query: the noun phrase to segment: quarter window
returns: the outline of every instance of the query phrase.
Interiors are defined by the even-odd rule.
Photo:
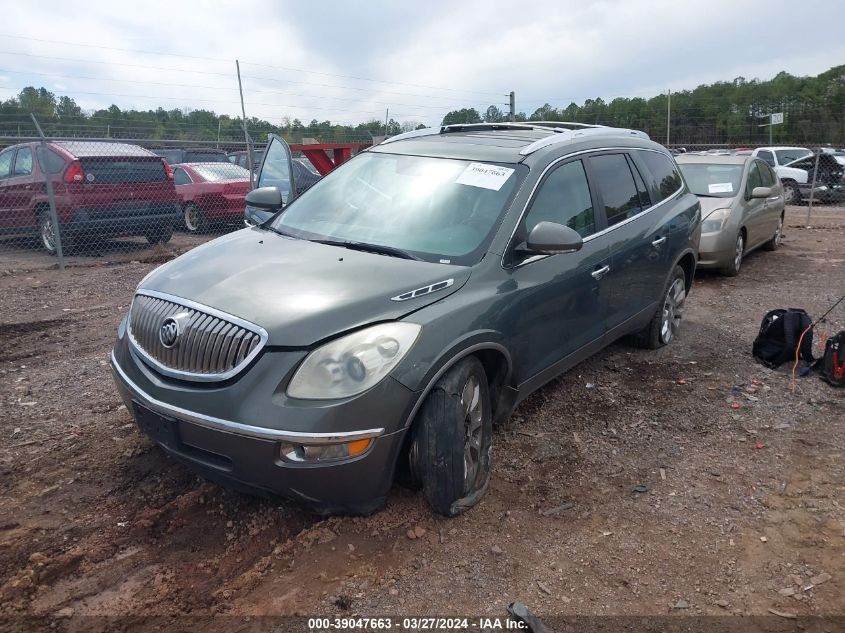
[[[661,201],[675,194],[682,187],[682,180],[679,172],[673,160],[668,156],[658,152],[650,151],[642,151],[639,155],[654,178],[660,197]]]
[[[19,149],[18,149],[15,161],[13,173],[16,175],[32,175],[32,162],[33,164],[32,150],[28,147],[24,147]]]
[[[635,216],[644,210],[627,158],[624,154],[610,154],[591,157],[590,162],[595,182],[601,194],[605,209],[608,226],[612,226],[628,218]]]
[[[559,166],[544,180],[530,207],[525,219],[525,236],[540,222],[553,222],[570,227],[585,237],[595,232],[594,212],[586,175],[582,161],[578,160]]]
[[[184,169],[177,168],[174,174],[174,185],[184,185],[191,184],[192,181]]]

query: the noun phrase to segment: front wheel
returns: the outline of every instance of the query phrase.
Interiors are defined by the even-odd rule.
[[[650,349],[657,349],[670,343],[679,332],[687,292],[686,285],[686,278],[684,270],[679,266],[675,266],[662,295],[659,307],[648,326],[640,333],[638,340],[642,347]]]
[[[488,384],[484,367],[476,357],[470,356],[460,361],[441,378],[428,395],[419,412],[414,426],[410,454],[411,471],[421,485],[427,501],[434,510],[445,516],[455,516],[471,508],[483,497],[488,485],[491,471],[492,417]]]
[[[801,203],[802,195],[799,186],[793,181],[782,182],[783,186],[783,195],[785,204],[790,205],[797,205]]]

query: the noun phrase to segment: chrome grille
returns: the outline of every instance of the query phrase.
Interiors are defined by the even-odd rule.
[[[225,380],[235,375],[259,353],[267,338],[267,333],[261,328],[238,318],[184,299],[150,291],[138,291],[131,306],[128,327],[130,340],[143,359],[155,369],[168,376],[203,381]],[[176,343],[168,348],[162,342],[160,332],[165,321],[174,317],[179,323]]]

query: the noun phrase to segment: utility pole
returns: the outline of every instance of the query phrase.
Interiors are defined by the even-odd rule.
[[[511,123],[515,121],[515,92],[511,91],[509,94],[509,101],[510,119]]]
[[[246,146],[247,156],[247,167],[249,171],[250,181],[250,190],[254,189],[254,181],[253,164],[252,149],[247,128],[241,78],[238,59],[236,62],[236,67],[242,111],[242,124]]]
[[[666,142],[667,147],[670,142],[670,135],[671,113],[671,90],[668,90],[667,97],[667,119]]]
[[[389,108],[387,108],[386,111],[385,121],[384,128],[384,135],[387,136],[388,119],[389,115]]]
[[[220,139],[221,129],[221,125],[222,121],[220,117],[218,117],[218,121],[217,142],[217,149],[219,149]]]

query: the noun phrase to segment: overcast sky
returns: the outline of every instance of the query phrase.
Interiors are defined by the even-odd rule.
[[[558,107],[596,97],[647,96],[737,77],[769,79],[782,69],[796,75],[813,75],[845,62],[844,0],[806,0],[800,3],[772,0],[603,0],[511,2],[454,0],[337,2],[241,0],[237,2],[168,1],[150,0],[130,3],[98,0],[51,2],[34,1],[5,4],[0,34],[0,97],[9,98],[26,85],[44,86],[58,94],[69,94],[86,110],[116,104],[121,108],[201,108],[234,115],[240,114],[234,59],[241,60],[247,115],[278,122],[285,116],[349,123],[384,118],[386,108],[395,120],[438,124],[447,111],[465,106],[483,110],[492,103],[506,111],[507,92],[516,91],[517,110],[529,113],[546,102]]]

